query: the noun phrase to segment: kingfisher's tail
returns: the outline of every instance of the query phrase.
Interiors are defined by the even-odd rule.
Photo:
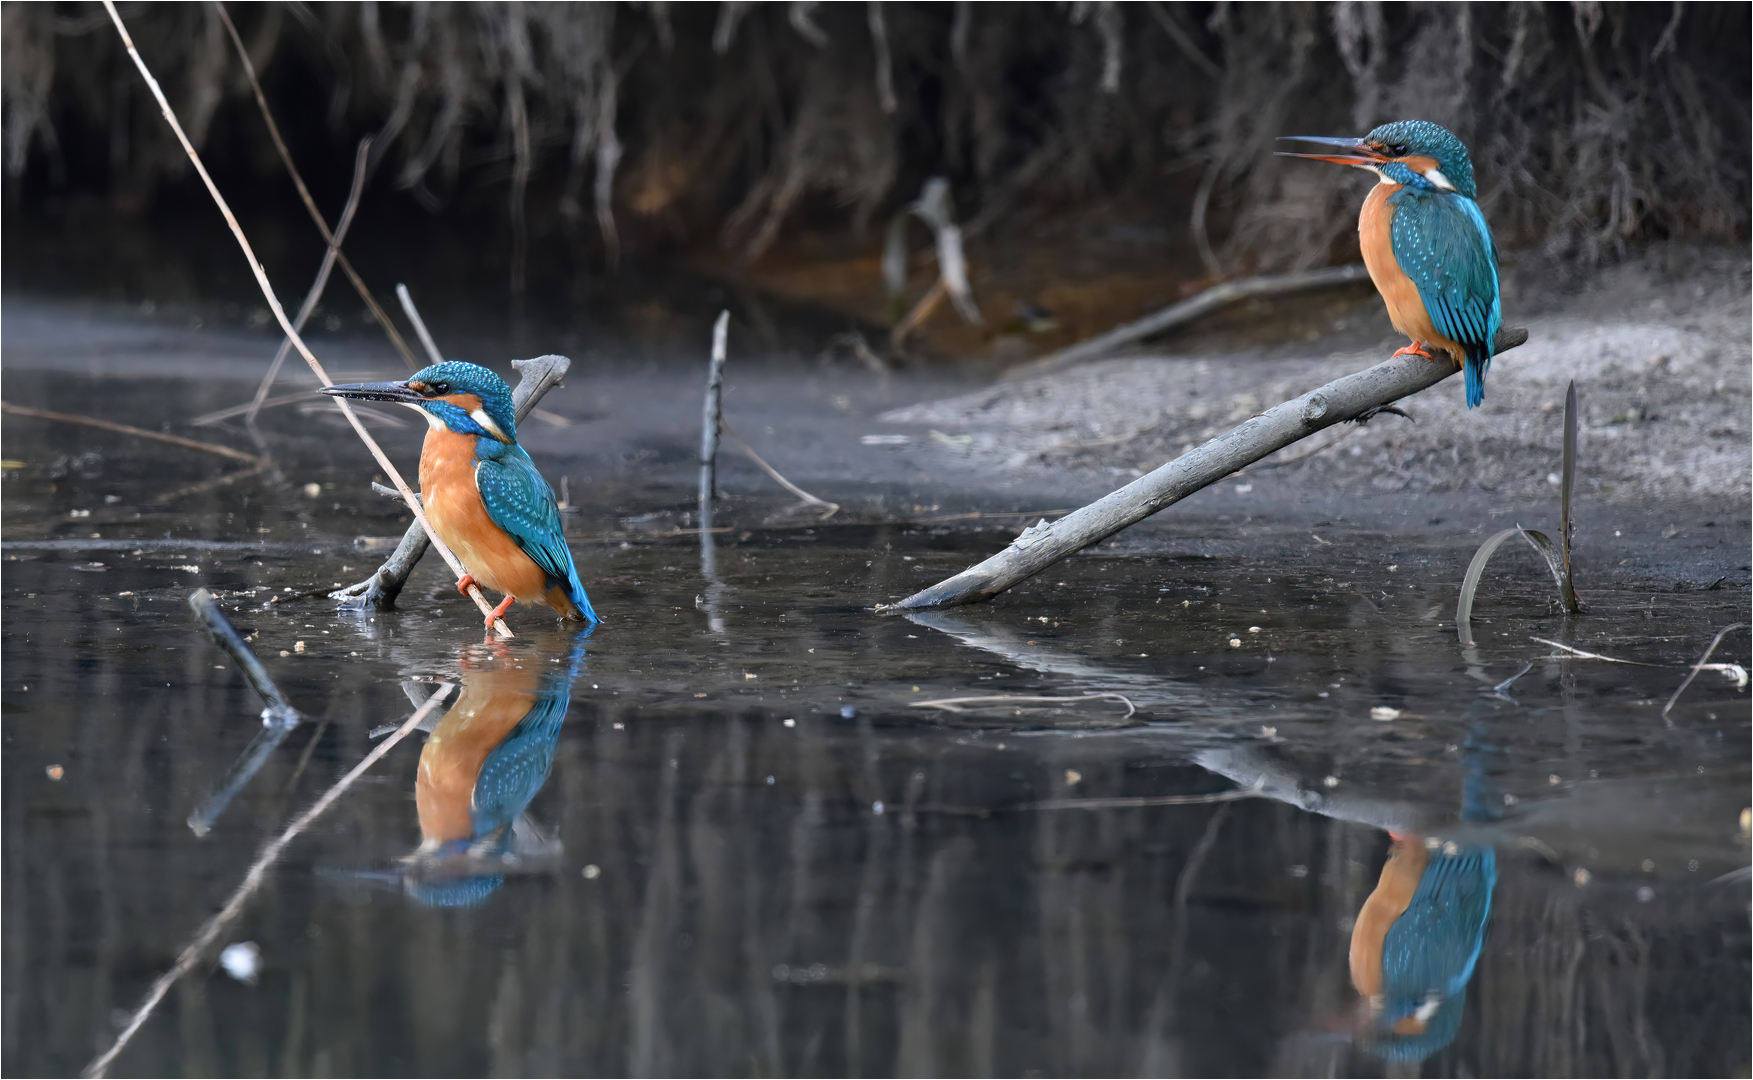
[[[594,626],[601,621],[599,616],[594,611],[585,590],[578,576],[576,566],[569,566],[569,579],[567,583],[568,597],[572,602],[584,619]]]
[[[1478,407],[1483,401],[1485,377],[1490,365],[1490,345],[1476,348],[1469,348],[1463,364],[1466,389],[1466,401],[1468,408]]]

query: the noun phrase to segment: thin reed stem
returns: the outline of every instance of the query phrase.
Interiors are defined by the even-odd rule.
[[[246,258],[270,308],[287,336],[325,387],[334,384],[289,320],[246,236],[186,134],[159,84],[139,54],[112,0],[103,0],[105,8],[117,30],[130,57],[146,82],[164,116],[227,223]],[[435,534],[417,497],[369,433],[345,399],[333,398],[337,405],[378,463],[401,493],[405,503],[428,534],[432,544],[460,579],[468,573],[458,559]],[[468,593],[484,614],[491,614],[493,609],[477,585],[471,584]],[[514,636],[502,618],[492,625],[502,637]]]
[[[110,421],[18,405],[0,400],[0,412],[102,429],[197,450],[248,463],[259,468],[267,467],[267,463],[263,458],[226,447]]]
[[[328,225],[317,207],[293,161],[267,103],[249,54],[223,3],[215,3],[217,13],[225,26],[237,52],[272,140],[309,214],[327,244],[338,249],[340,243],[331,235]],[[337,251],[337,259],[344,273],[394,347],[412,370],[421,367],[403,338],[344,254]]]

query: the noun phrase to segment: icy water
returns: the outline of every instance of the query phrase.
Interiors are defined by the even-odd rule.
[[[603,623],[588,637],[516,608],[514,641],[483,644],[477,617],[430,557],[391,613],[339,614],[323,592],[364,576],[381,557],[355,540],[399,533],[394,505],[359,492],[362,454],[346,440],[270,439],[285,471],[216,483],[246,466],[111,435],[8,417],[4,489],[5,1072],[71,1075],[109,1046],[154,981],[233,892],[263,844],[349,770],[437,684],[457,686],[435,730],[400,743],[285,851],[204,960],[174,987],[113,1066],[113,1075],[891,1075],[1746,1075],[1749,1030],[1748,805],[1749,697],[1728,671],[1702,672],[1664,722],[1663,707],[1719,628],[1747,619],[1745,583],[1661,593],[1588,587],[1591,614],[1566,622],[1528,560],[1493,573],[1475,614],[1476,649],[1456,645],[1454,591],[1475,539],[1391,543],[1334,525],[1313,557],[1086,554],[984,607],[895,618],[870,609],[962,568],[1015,534],[954,521],[761,526],[762,513],[730,514],[705,575],[699,536],[674,533],[676,503],[595,505],[574,489],[573,548]],[[187,597],[210,588],[304,719],[207,829],[189,825],[260,732],[260,701],[191,615]],[[141,386],[93,378],[43,404],[124,419]],[[249,942],[260,952],[252,982],[228,975],[217,948]],[[1748,635],[1734,631],[1712,660],[1747,664]],[[30,402],[41,381],[12,375],[8,400]],[[1075,697],[1080,701],[978,701],[932,710],[929,700]],[[1535,637],[1627,662],[1578,658]]]

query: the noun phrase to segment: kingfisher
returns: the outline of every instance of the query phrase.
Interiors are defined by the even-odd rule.
[[[1432,848],[1416,834],[1391,834],[1393,843],[1376,888],[1367,899],[1354,924],[1350,949],[1351,976],[1355,988],[1368,1004],[1371,1019],[1370,1044],[1379,1055],[1396,1060],[1419,1061],[1452,1042],[1460,1027],[1467,987],[1481,953],[1497,876],[1494,850],[1489,845],[1446,842]]]
[[[490,629],[514,601],[546,605],[568,620],[599,621],[587,597],[565,538],[555,494],[517,440],[512,392],[499,374],[468,362],[448,361],[426,367],[405,381],[328,386],[320,392],[338,397],[395,402],[419,411],[429,425],[420,460],[419,477],[424,510],[432,528],[467,568],[457,587],[464,595],[474,583],[505,595],[484,621]]]
[[[1394,327],[1412,341],[1393,355],[1414,354],[1433,359],[1432,350],[1445,354],[1465,372],[1466,402],[1470,409],[1482,403],[1484,382],[1502,317],[1498,256],[1492,234],[1478,203],[1472,164],[1467,148],[1451,131],[1429,121],[1409,120],[1382,124],[1360,139],[1321,137],[1283,137],[1290,140],[1327,145],[1343,153],[1280,154],[1353,166],[1376,173],[1379,181],[1365,201],[1359,217],[1359,239],[1366,268],[1385,303]]]

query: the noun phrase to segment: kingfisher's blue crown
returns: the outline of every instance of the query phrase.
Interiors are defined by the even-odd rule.
[[[1439,169],[1459,193],[1471,199],[1478,199],[1471,159],[1466,147],[1452,132],[1432,122],[1419,120],[1407,120],[1383,124],[1370,131],[1363,141],[1392,158],[1419,156],[1434,158]]]
[[[487,368],[469,362],[447,361],[426,367],[409,378],[408,385],[433,398],[456,394],[469,394],[478,397],[486,414],[508,439],[515,441],[515,412],[510,388],[499,375]],[[454,432],[492,436],[466,412],[447,402],[432,400],[422,406],[446,423]]]

